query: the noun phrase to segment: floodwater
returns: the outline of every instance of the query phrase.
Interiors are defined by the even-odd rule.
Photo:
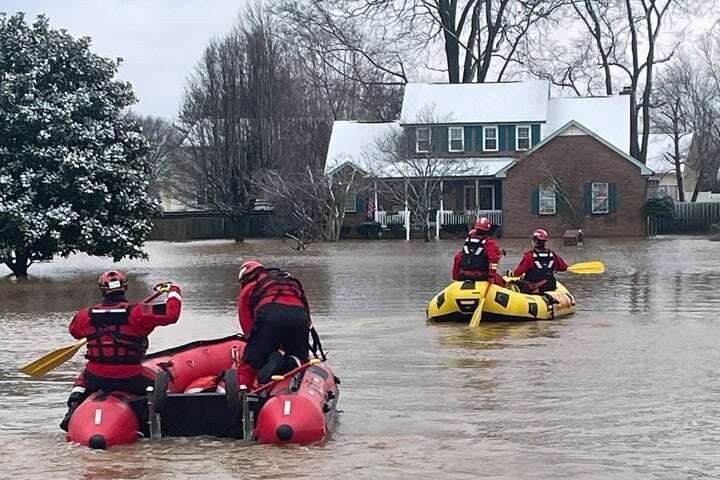
[[[112,262],[83,256],[32,266],[29,281],[0,280],[0,478],[54,479],[307,478],[494,478],[651,479],[720,478],[720,243],[692,237],[646,241],[590,241],[583,247],[557,248],[569,262],[600,259],[608,269],[602,276],[564,274],[563,279],[578,301],[578,313],[561,321],[483,324],[473,332],[461,324],[427,324],[423,314],[429,298],[448,283],[452,255],[461,241],[421,242],[381,241],[316,244],[300,255],[277,241],[148,243],[149,262],[123,262],[118,266],[131,272],[131,297],[141,299],[157,281],[174,280],[183,287],[184,312],[178,325],[158,329],[151,335],[151,351],[200,338],[218,337],[235,332],[236,269],[240,262],[254,257],[295,272],[304,282],[332,366],[342,380],[339,417],[332,438],[322,446],[241,446],[231,441],[206,438],[168,439],[99,451],[68,445],[58,427],[72,379],[83,363],[80,355],[39,381],[24,377],[17,368],[70,340],[65,327],[76,309],[97,301],[96,276]],[[503,270],[515,266],[528,242],[507,241]]]

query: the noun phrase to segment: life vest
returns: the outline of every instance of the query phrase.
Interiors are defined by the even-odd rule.
[[[262,273],[266,275],[258,280],[250,296],[249,307],[250,311],[255,312],[262,300],[269,297],[274,301],[283,296],[291,296],[301,300],[307,313],[312,341],[308,346],[311,351],[316,358],[320,358],[324,361],[326,357],[320,338],[310,319],[309,308],[306,296],[300,282],[289,273],[278,269],[264,269],[250,279],[251,281]]]
[[[528,282],[539,282],[543,280],[547,280],[549,281],[554,278],[555,253],[550,250],[541,251],[533,250],[533,267],[527,271],[524,277]]]
[[[486,238],[468,237],[465,242],[463,248],[463,254],[460,265],[461,267],[461,274],[473,276],[478,278],[482,277],[487,278],[489,267],[489,261],[485,251]]]
[[[91,361],[103,364],[123,364],[127,365],[140,364],[148,348],[148,339],[144,336],[132,335],[125,333],[129,325],[130,312],[134,306],[129,306],[126,302],[112,305],[100,304],[90,309],[90,322],[96,331],[87,336],[88,341],[86,358]]]
[[[292,297],[300,299],[308,312],[309,308],[304,291],[300,282],[289,273],[278,269],[263,269],[261,273],[266,274],[258,280],[251,294],[248,307],[253,314],[262,301],[269,297],[271,301],[276,301],[281,297]]]

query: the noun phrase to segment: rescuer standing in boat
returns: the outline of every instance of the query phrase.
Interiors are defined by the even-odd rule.
[[[545,229],[537,229],[532,233],[533,244],[533,248],[525,252],[521,261],[517,268],[512,272],[512,276],[517,277],[523,277],[517,283],[523,293],[537,294],[556,289],[556,280],[554,276],[554,272],[566,271],[568,266],[564,260],[552,250],[546,248],[546,243],[550,237]]]
[[[128,286],[127,275],[118,271],[107,271],[100,276],[98,282],[103,298],[103,303],[79,311],[69,325],[70,335],[78,339],[87,338],[87,363],[84,370],[77,379],[67,402],[68,410],[60,426],[66,432],[72,414],[79,404],[93,392],[100,390],[109,391],[119,390],[145,396],[147,386],[154,385],[154,373],[141,364],[148,347],[148,337],[155,327],[173,324],[179,319],[182,304],[180,287],[169,282],[157,285],[155,290],[168,292],[166,303],[156,304],[130,304],[125,296]]]
[[[238,277],[241,287],[238,299],[238,312],[240,325],[247,340],[242,363],[238,369],[238,384],[250,387],[254,384],[256,377],[260,383],[267,383],[274,373],[284,373],[309,360],[309,345],[308,340],[311,333],[313,337],[313,351],[319,348],[322,355],[318,337],[311,325],[308,303],[300,281],[287,272],[266,268],[258,261],[247,261],[241,266]],[[279,354],[278,349],[285,351],[285,357]]]
[[[492,225],[488,218],[482,217],[475,223],[474,227],[469,233],[461,250],[455,255],[452,272],[452,280],[461,281],[469,280],[480,281],[487,281],[502,286],[507,285],[502,276],[497,273],[498,266],[502,253],[496,241],[489,236]]]

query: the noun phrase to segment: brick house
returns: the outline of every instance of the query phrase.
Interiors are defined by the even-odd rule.
[[[407,84],[399,121],[374,123],[339,121],[334,123],[326,161],[326,173],[351,164],[383,181],[418,182],[425,180],[410,170],[388,165],[378,145],[389,136],[402,135],[405,163],[419,162],[432,163],[437,188],[432,199],[435,234],[471,223],[479,216],[487,216],[500,225],[504,236],[523,237],[534,228],[545,225],[556,235],[573,226],[589,228],[586,235],[643,236],[641,207],[645,198],[650,170],[629,156],[629,97],[625,95],[602,97],[551,97],[549,84],[546,80],[474,84]],[[376,190],[347,201],[346,217],[351,225],[364,220],[367,200],[378,206],[373,217],[384,227],[402,223],[410,231],[408,202],[385,197]],[[595,198],[595,212],[585,213],[585,188],[590,188],[590,202]],[[551,197],[551,175],[556,170],[557,188],[564,187]],[[551,198],[555,201],[556,213],[550,213]],[[608,208],[599,206],[605,198]]]

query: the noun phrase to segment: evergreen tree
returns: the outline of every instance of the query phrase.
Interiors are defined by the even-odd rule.
[[[11,16],[0,14],[0,263],[6,264],[16,276],[25,276],[28,268],[35,260],[78,252],[111,257],[116,261],[124,257],[146,257],[141,246],[151,227],[150,216],[156,209],[155,201],[147,194],[149,169],[145,156],[147,144],[136,123],[123,115],[123,110],[136,101],[131,84],[114,80],[120,61],[101,57],[91,52],[89,37],[75,39],[65,31],[51,29],[47,17],[39,16],[34,24],[27,24],[22,13]]]

